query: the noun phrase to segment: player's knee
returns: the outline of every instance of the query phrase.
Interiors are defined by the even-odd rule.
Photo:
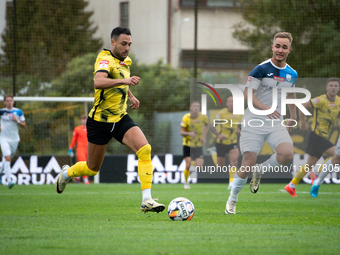
[[[292,151],[287,151],[281,154],[281,161],[283,161],[278,163],[285,164],[292,160],[294,155],[294,152]]]
[[[151,149],[152,149],[150,144],[147,144],[145,145],[136,152],[136,154],[141,161],[147,160],[151,159]]]

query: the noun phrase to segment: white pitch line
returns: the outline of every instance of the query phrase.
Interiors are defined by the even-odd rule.
[[[140,192],[121,192],[123,191],[117,192],[73,192],[69,191],[71,192],[64,193],[61,195],[57,194],[56,192],[46,193],[6,193],[0,194],[0,198],[2,196],[35,196],[54,195],[58,196],[73,195],[110,195],[133,194],[137,194]]]

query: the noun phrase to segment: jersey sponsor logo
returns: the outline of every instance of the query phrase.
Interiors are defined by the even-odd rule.
[[[274,76],[273,79],[277,81],[284,82],[285,80],[285,78],[277,76]]]
[[[312,102],[315,104],[316,104],[321,101],[320,100],[319,98],[315,98],[311,100],[313,101]]]
[[[330,106],[334,106],[335,108],[336,104],[334,103],[330,103]]]
[[[99,64],[99,68],[102,68],[107,69],[109,64],[109,61],[107,60],[101,60]]]

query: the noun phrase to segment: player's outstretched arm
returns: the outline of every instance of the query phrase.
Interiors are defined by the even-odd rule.
[[[97,89],[102,89],[111,88],[116,86],[125,85],[130,85],[134,86],[138,84],[140,80],[140,78],[141,77],[133,76],[127,79],[112,79],[108,78],[108,74],[105,72],[98,72],[95,74],[94,83],[94,87]]]

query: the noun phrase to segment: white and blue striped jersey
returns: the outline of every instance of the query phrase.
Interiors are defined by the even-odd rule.
[[[273,96],[272,92],[274,87],[278,88],[277,89],[277,103],[278,107],[275,109],[281,114],[281,88],[286,87],[294,87],[298,77],[298,73],[287,64],[286,66],[281,68],[274,65],[270,58],[269,60],[265,61],[258,65],[250,72],[246,86],[249,89],[254,89],[256,90],[254,94],[258,99],[260,101],[264,104],[271,107],[273,103]],[[256,115],[251,112],[248,107],[244,115],[243,120],[246,120],[246,124],[251,119],[261,119],[265,123],[263,127],[281,124],[281,121],[277,121],[273,122],[269,121],[264,121],[270,118],[266,115]],[[284,118],[281,115],[281,120]]]
[[[0,114],[1,120],[0,124],[1,126],[1,130],[0,135],[1,141],[10,141],[14,142],[16,141],[20,141],[18,122],[14,121],[13,121],[12,117],[14,114],[16,118],[21,122],[21,121],[25,121],[25,118],[22,110],[14,107],[13,109],[9,110],[5,108],[0,109]]]

